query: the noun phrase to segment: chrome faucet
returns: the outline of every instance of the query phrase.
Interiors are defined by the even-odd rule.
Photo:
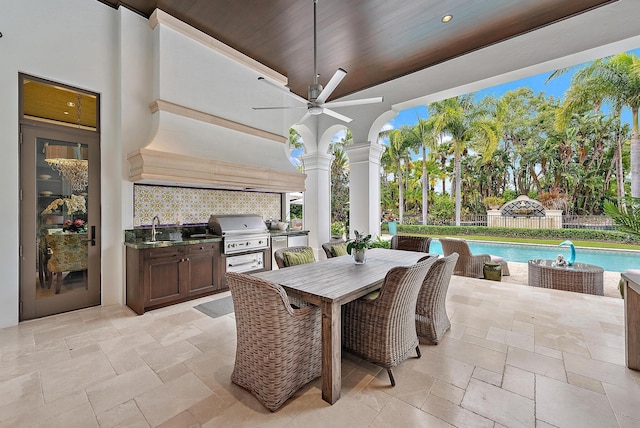
[[[158,216],[157,215],[153,217],[152,222],[152,228],[151,241],[154,242],[156,241],[156,237],[158,234],[162,234],[162,232],[157,231],[156,228],[156,222],[157,220],[157,225],[160,226],[160,220]]]

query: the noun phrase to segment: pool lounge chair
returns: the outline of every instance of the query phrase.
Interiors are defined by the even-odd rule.
[[[458,253],[459,257],[454,270],[454,275],[466,276],[476,278],[484,278],[483,268],[485,262],[491,261],[501,263],[502,276],[509,276],[510,274],[507,262],[502,257],[485,254],[472,254],[470,249],[466,240],[457,238],[440,238],[444,257],[454,253]]]
[[[390,248],[394,249],[423,252],[429,253],[429,249],[431,238],[427,237],[417,236],[402,236],[394,235],[392,238]]]

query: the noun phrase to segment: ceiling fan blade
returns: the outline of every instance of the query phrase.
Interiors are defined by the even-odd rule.
[[[307,109],[307,107],[305,106],[283,106],[279,107],[252,107],[253,110],[272,110],[291,109]]]
[[[295,100],[300,102],[307,105],[308,101],[307,100],[290,91],[289,89],[279,85],[266,79],[263,77],[258,77],[258,80],[262,81],[279,90]]]
[[[346,75],[347,73],[343,68],[339,68],[334,74],[317,98],[316,101],[319,105],[320,104],[324,103]]]
[[[308,118],[312,116],[313,115],[309,112],[307,112],[296,124],[296,125],[300,125],[301,124]]]
[[[336,112],[327,108],[323,108],[323,113],[343,121],[347,123],[349,123],[353,121],[353,119],[351,118]]]
[[[330,102],[323,104],[323,107],[344,107],[376,103],[380,103],[384,101],[384,97],[373,97],[375,98],[357,99],[359,100],[340,101]]]

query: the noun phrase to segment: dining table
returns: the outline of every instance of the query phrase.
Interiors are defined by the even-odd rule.
[[[321,308],[322,316],[321,334],[322,338],[322,399],[333,405],[339,398],[341,390],[341,351],[342,345],[341,306],[360,298],[381,287],[388,271],[395,266],[410,266],[429,256],[435,257],[438,255],[411,251],[375,248],[367,250],[365,264],[355,264],[353,256],[341,256],[315,262],[288,267],[283,269],[253,273],[257,277],[278,284],[284,288],[288,295],[296,297]]]

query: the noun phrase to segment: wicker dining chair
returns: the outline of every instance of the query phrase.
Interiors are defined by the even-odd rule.
[[[343,239],[336,239],[322,244],[322,247],[326,255],[327,259],[331,258],[336,257],[334,247],[340,245],[345,244],[346,241]]]
[[[358,299],[343,306],[343,327],[342,332],[343,346],[346,351],[386,369],[392,386],[396,384],[391,369],[405,360],[414,348],[419,359],[421,357],[415,326],[415,310],[419,291],[427,272],[436,259],[430,258],[412,266],[391,268],[386,275],[378,297],[372,300],[366,299]]]
[[[391,249],[404,250],[429,253],[431,238],[427,237],[417,236],[404,236],[394,235],[391,240]]]
[[[274,256],[278,268],[283,268],[299,264],[311,263],[315,262],[315,257],[311,248],[306,246],[294,246],[290,247],[286,247],[275,251]],[[301,257],[293,257],[296,261],[288,261],[285,253],[299,253]]]
[[[445,257],[437,259],[430,268],[421,286],[417,301],[415,315],[416,332],[419,339],[423,339],[430,344],[437,345],[446,331],[450,329],[451,325],[446,310],[446,297],[451,277],[453,273],[455,265],[459,257],[456,252]]]
[[[236,273],[226,273],[226,282],[231,292],[235,313],[237,342],[234,368],[231,377],[232,382],[252,393],[267,409],[273,412],[283,405],[295,392],[312,380],[321,376],[322,349],[320,308],[310,305],[296,310],[290,306],[288,298],[281,286],[249,275]]]
[[[494,256],[487,254],[472,254],[470,249],[466,240],[457,238],[438,238],[442,246],[444,257],[454,253],[458,253],[459,257],[454,270],[453,274],[469,277],[478,278],[484,278],[483,270],[485,262],[493,261],[501,263],[502,276],[508,276],[510,274],[507,262],[501,257]]]

